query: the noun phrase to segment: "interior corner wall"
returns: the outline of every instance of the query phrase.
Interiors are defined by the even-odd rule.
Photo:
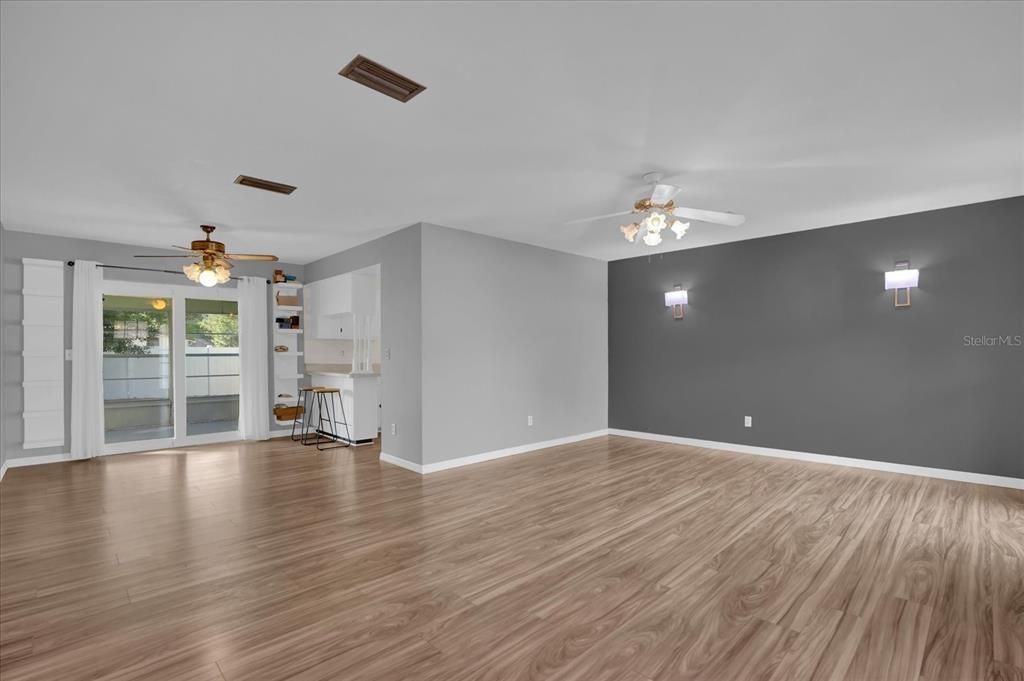
[[[377,264],[381,264],[381,344],[383,349],[381,363],[381,410],[382,430],[381,451],[414,464],[422,464],[421,299],[421,227],[417,224],[305,265],[306,282],[312,282]],[[390,424],[396,424],[396,435],[391,434]]]
[[[8,296],[6,254],[7,250],[6,229],[0,223],[0,477],[1,479],[6,469],[8,451],[7,440],[7,385],[8,381],[7,366],[8,362],[7,353],[7,330],[5,325]]]
[[[609,424],[612,428],[1002,476],[1024,477],[1024,346],[1024,196],[1008,199],[612,262],[609,266]],[[883,291],[883,275],[898,259],[909,259],[921,276],[909,308],[895,309],[892,291]],[[690,292],[683,320],[675,320],[663,304],[663,292],[678,284]],[[753,417],[751,429],[742,424],[746,414]]]
[[[423,384],[423,464],[428,464],[602,430],[607,427],[608,367],[607,266],[605,262],[469,232],[426,224],[422,226]]]
[[[4,229],[2,250],[3,272],[2,284],[4,301],[2,318],[3,356],[2,388],[3,392],[3,448],[9,466],[17,458],[65,454],[70,448],[70,365],[65,368],[65,445],[61,447],[24,449],[22,417],[22,257],[65,261],[78,259],[95,261],[103,264],[139,267],[141,262],[134,258],[135,254],[166,254],[166,250],[14,231]],[[243,262],[235,265],[234,274],[271,277],[273,269],[282,269],[303,278],[303,266],[284,263]],[[105,278],[139,282],[188,283],[181,275],[159,273],[114,270],[104,273]],[[65,305],[64,348],[71,348],[73,268],[65,268]],[[271,330],[268,326],[268,366],[273,367]],[[270,291],[268,286],[268,318],[273,319]],[[272,380],[267,394],[270,404],[274,403]],[[272,431],[277,428],[269,412],[267,418]],[[145,267],[160,267],[149,260]]]

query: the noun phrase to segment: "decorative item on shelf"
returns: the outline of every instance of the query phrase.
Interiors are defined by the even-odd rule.
[[[288,405],[281,404],[274,407],[274,414],[278,420],[293,420],[302,415],[304,410],[302,406]]]
[[[300,328],[300,317],[297,315],[293,315],[289,317],[290,323],[290,328],[295,329]]]
[[[299,306],[299,299],[297,295],[290,295],[279,291],[275,297],[276,301],[279,306]]]
[[[287,345],[275,345],[274,348],[274,352],[279,353],[288,352],[289,348]]]
[[[910,289],[918,286],[919,276],[919,270],[910,268],[909,260],[896,261],[894,271],[884,272],[885,290],[894,290],[894,308],[911,307],[911,300]]]
[[[294,275],[285,275],[285,281],[288,282],[295,282],[298,278]]]
[[[279,269],[275,269],[273,273],[273,283],[282,283],[286,281],[284,271]]]
[[[683,289],[677,284],[672,291],[668,291],[664,293],[665,307],[672,307],[673,319],[683,319],[684,315],[684,305],[688,304],[688,291]]]

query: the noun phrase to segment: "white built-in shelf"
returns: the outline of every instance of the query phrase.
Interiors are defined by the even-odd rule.
[[[279,380],[297,380],[303,378],[303,374],[290,374],[288,375],[278,375],[275,377]]]
[[[288,334],[301,334],[304,330],[300,328],[298,329],[290,328],[275,328],[275,332],[279,333]]]
[[[275,421],[276,425],[281,426],[290,427],[294,424],[292,420],[283,420],[285,421],[280,420],[275,417]]]
[[[274,355],[277,356],[290,357],[303,356],[304,353],[301,351],[293,352],[295,351],[289,351],[285,352],[274,352]]]
[[[302,311],[303,307],[301,306],[279,305],[275,305],[275,310],[283,312],[295,312]]]
[[[275,288],[282,289],[299,289],[303,288],[303,284],[300,282],[291,281],[293,282],[276,282],[273,284]]]

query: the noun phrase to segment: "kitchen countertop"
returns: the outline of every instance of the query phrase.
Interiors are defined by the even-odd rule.
[[[321,375],[350,377],[372,377],[381,375],[377,372],[352,372],[351,368],[351,364],[305,364],[304,374],[308,375]]]

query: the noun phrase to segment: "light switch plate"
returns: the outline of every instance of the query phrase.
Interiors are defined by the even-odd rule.
[[[752,427],[752,417],[750,416],[745,416],[744,419],[744,426],[748,428]]]

